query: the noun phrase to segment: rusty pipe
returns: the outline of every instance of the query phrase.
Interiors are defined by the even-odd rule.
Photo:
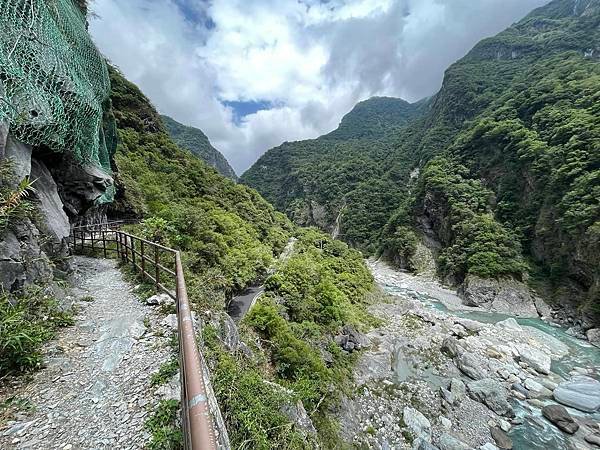
[[[193,450],[216,450],[217,448],[214,424],[209,408],[206,387],[204,381],[200,355],[196,340],[191,311],[189,304],[181,260],[180,252],[178,250],[175,254],[177,281],[177,299],[178,331],[179,329],[182,384],[183,395],[182,400],[183,420],[189,422],[184,425],[186,444]]]

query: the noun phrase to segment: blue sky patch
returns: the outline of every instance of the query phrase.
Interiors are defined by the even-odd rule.
[[[206,14],[206,9],[210,3],[206,0],[173,0],[174,2],[183,14],[187,20],[194,24],[201,25],[208,30],[215,28],[215,24],[211,17]]]
[[[236,125],[240,124],[242,119],[246,116],[254,113],[258,111],[263,110],[271,109],[273,105],[268,101],[261,101],[221,101],[222,104],[233,109],[234,116],[233,118]]]

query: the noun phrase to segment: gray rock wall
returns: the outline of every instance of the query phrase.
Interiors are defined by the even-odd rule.
[[[68,241],[72,224],[99,222],[105,217],[105,208],[96,206],[95,202],[113,182],[112,178],[94,167],[82,165],[66,154],[48,154],[16,140],[11,134],[6,124],[0,124],[0,163],[10,160],[13,174],[13,178],[0,180],[0,187],[14,189],[26,176],[34,181],[35,192],[28,197],[35,206],[35,213],[28,219],[12,219],[6,229],[0,231],[0,288],[9,291],[16,291],[29,284],[50,282],[57,273],[64,275],[71,270],[70,263]]]

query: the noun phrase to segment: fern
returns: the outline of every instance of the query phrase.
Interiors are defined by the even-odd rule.
[[[10,218],[19,214],[20,213],[26,213],[30,211],[30,205],[31,206],[27,200],[32,193],[33,195],[36,191],[35,187],[33,186],[36,180],[32,180],[28,177],[25,177],[17,186],[15,190],[4,192],[0,192],[0,230],[5,229],[9,222]]]

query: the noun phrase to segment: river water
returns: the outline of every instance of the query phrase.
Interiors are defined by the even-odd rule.
[[[532,406],[526,402],[513,399],[512,403],[516,414],[524,420],[523,424],[513,427],[509,434],[513,441],[515,450],[566,450],[570,449],[565,435],[553,425],[542,417],[541,410]],[[568,335],[563,328],[551,325],[539,319],[523,318],[515,318],[520,325],[534,327],[558,339],[569,347],[569,354],[558,360],[553,360],[552,371],[566,379],[570,378],[569,373],[576,367],[590,369],[594,371],[593,377],[600,379],[600,350],[587,342]],[[482,311],[471,311],[449,310],[445,304],[427,289],[429,293],[425,293],[420,290],[417,282],[409,288],[406,283],[383,284],[382,287],[390,294],[410,297],[433,309],[453,315],[492,324],[513,316]],[[572,415],[600,421],[600,413],[592,414],[586,414],[571,408],[567,408]],[[545,403],[554,403],[551,399]]]

